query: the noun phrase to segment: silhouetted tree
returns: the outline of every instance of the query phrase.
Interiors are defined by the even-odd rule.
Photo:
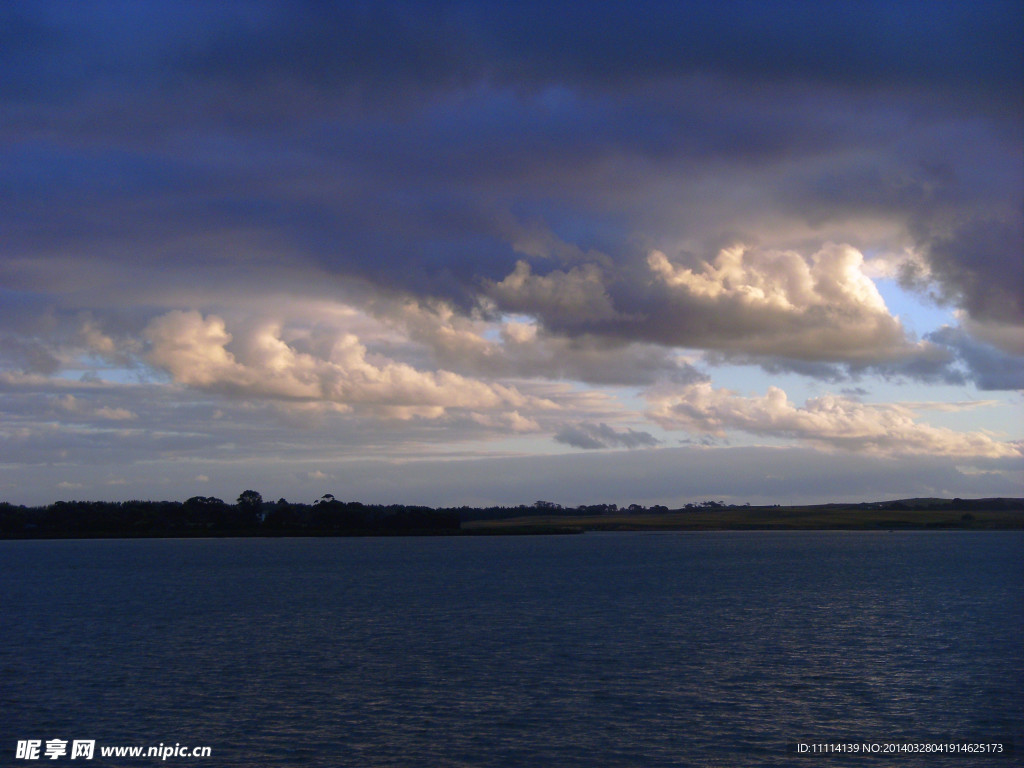
[[[217,506],[225,504],[221,499],[214,497],[195,496],[188,499],[183,503],[188,506]]]
[[[255,526],[258,522],[263,502],[261,494],[248,488],[239,495],[235,509],[227,516],[226,527],[235,528],[247,528]]]
[[[228,506],[222,500],[216,497],[194,496],[184,502],[183,509],[186,525],[190,527],[224,527]]]
[[[537,500],[533,505],[536,509],[541,510],[549,511],[562,509],[562,505],[557,503],[543,500]]]
[[[248,509],[258,510],[262,504],[263,500],[261,494],[252,490],[244,490],[239,496],[237,500],[238,506]]]

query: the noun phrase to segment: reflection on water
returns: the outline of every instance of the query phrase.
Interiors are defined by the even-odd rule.
[[[212,766],[590,766],[792,765],[787,742],[832,740],[883,741],[1019,738],[1024,715],[1022,534],[975,532],[759,532],[683,534],[620,533],[554,537],[0,542],[0,587],[3,595],[0,711],[15,714],[0,726],[0,747],[13,758],[16,739],[81,738],[109,744],[193,743],[213,747]],[[898,765],[980,765],[984,760],[932,757],[899,759]],[[862,757],[806,758],[808,765],[865,765]]]

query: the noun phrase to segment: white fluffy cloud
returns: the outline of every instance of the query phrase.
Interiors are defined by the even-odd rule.
[[[669,333],[678,344],[748,354],[783,356],[806,360],[878,361],[914,354],[898,318],[891,315],[872,280],[863,272],[863,255],[852,246],[829,243],[808,258],[793,251],[760,250],[737,246],[721,250],[714,260],[693,268],[676,264],[660,251],[651,252],[646,261],[654,280],[668,288],[676,306],[670,310],[680,321]]]
[[[862,311],[887,315],[886,305],[873,283],[861,269],[863,257],[857,250],[849,246],[829,245],[812,256],[810,264],[795,252],[757,252],[739,246],[723,249],[712,264],[704,263],[701,273],[673,267],[663,253],[653,252],[647,260],[651,269],[668,284],[682,288],[694,296],[715,299],[736,299],[747,306],[801,312],[813,306],[854,307]]]
[[[555,402],[523,394],[514,387],[471,379],[449,371],[425,371],[371,354],[354,334],[339,333],[325,358],[298,349],[282,337],[282,327],[276,323],[267,323],[235,338],[222,318],[212,315],[205,317],[197,311],[173,311],[154,319],[144,331],[150,345],[147,362],[168,372],[177,383],[233,394],[301,401],[325,401],[344,408],[369,408],[377,414],[394,418],[441,417],[449,408],[473,411],[513,411],[520,408],[557,409]]]
[[[539,275],[523,260],[500,282],[485,281],[481,305],[486,316],[498,311],[526,317],[502,329],[503,349],[488,343],[477,330],[478,338],[469,343],[470,320],[464,318],[457,332],[450,317],[443,322],[453,327],[433,336],[432,347],[452,354],[457,346],[464,360],[486,361],[486,368],[517,364],[528,376],[542,370],[558,375],[566,370],[588,381],[608,382],[593,376],[594,366],[585,360],[588,350],[604,357],[644,358],[678,381],[681,371],[672,371],[672,349],[700,349],[716,355],[794,366],[813,364],[843,365],[860,369],[870,366],[934,367],[939,351],[933,342],[912,340],[898,317],[891,313],[872,278],[885,264],[865,262],[862,252],[848,244],[827,242],[811,252],[736,245],[725,248],[705,262],[684,254],[671,258],[660,250],[651,250],[643,262],[593,263]],[[619,369],[635,371],[650,370],[635,360]]]
[[[698,383],[674,392],[653,394],[647,416],[666,429],[682,429],[694,432],[723,436],[731,429],[758,435],[798,439],[821,447],[888,455],[914,454],[993,458],[1022,456],[1021,445],[1000,441],[985,432],[961,432],[916,421],[912,408],[896,404],[866,404],[847,398],[830,395],[811,399],[802,407],[792,403],[782,389],[771,386],[762,397],[745,397],[726,389],[716,389],[707,383]]]

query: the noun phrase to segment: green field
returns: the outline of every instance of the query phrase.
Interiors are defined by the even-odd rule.
[[[541,515],[482,521],[463,522],[463,530],[481,532],[511,532],[523,528],[538,530],[547,528],[603,531],[620,530],[805,530],[950,529],[991,530],[1024,529],[1024,504],[1013,508],[959,510],[916,508],[903,502],[902,506],[835,504],[809,506],[733,507],[710,509],[679,510],[661,514]]]

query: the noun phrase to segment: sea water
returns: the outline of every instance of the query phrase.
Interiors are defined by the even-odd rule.
[[[840,532],[593,533],[556,536],[0,541],[0,764],[421,767],[532,766],[572,767],[911,765],[1019,765],[1021,755],[865,753],[870,745],[1021,742],[1024,713],[1024,534],[1017,532]],[[100,758],[101,746],[210,747],[210,757]],[[866,751],[800,755],[799,744],[856,744]],[[94,761],[69,758],[75,740],[96,742]],[[40,761],[18,760],[17,749],[38,740]],[[51,761],[44,752],[51,740],[67,741],[67,752]]]

